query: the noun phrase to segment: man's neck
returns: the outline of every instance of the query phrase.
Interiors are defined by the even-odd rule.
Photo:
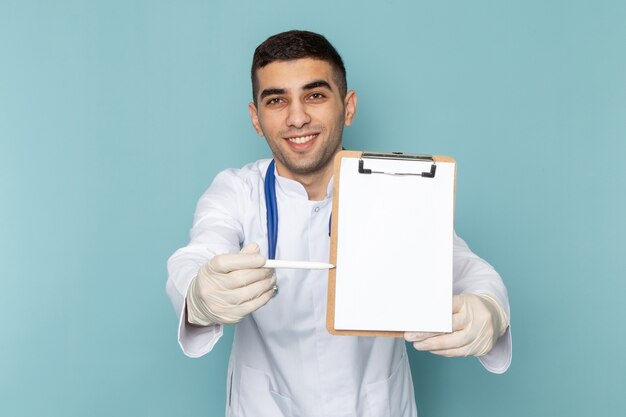
[[[326,172],[322,172],[301,178],[295,179],[302,184],[307,192],[309,200],[314,201],[320,201],[325,199],[327,195],[328,189],[328,184],[331,179],[333,173],[331,169]],[[332,164],[328,166],[332,169]]]

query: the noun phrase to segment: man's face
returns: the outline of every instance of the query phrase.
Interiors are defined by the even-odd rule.
[[[332,158],[341,148],[343,126],[351,124],[356,108],[356,94],[350,90],[343,99],[335,82],[331,65],[324,61],[307,58],[289,61],[277,61],[257,70],[258,89],[257,106],[250,102],[249,109],[253,125],[258,134],[265,137],[275,157],[279,174],[288,178],[297,179],[307,175],[325,172],[332,169]]]

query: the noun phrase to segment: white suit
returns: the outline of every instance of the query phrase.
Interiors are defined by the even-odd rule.
[[[327,290],[327,271],[311,270],[276,270],[279,293],[264,306],[244,319],[237,325],[228,370],[226,415],[246,417],[308,416],[343,417],[353,416],[392,417],[416,416],[413,388],[404,339],[332,336],[325,329]],[[260,244],[262,254],[267,255],[267,233],[264,188],[264,178],[269,159],[249,164],[240,170],[227,170],[220,173],[198,203],[189,244],[172,255],[168,263],[169,274],[167,292],[180,318],[179,342],[185,354],[191,357],[199,357],[209,352],[224,332],[220,324],[203,329],[186,326],[184,318],[184,300],[189,284],[201,265],[217,254],[238,252],[243,245],[253,242]],[[309,201],[304,187],[299,183],[276,175],[276,190],[279,219],[276,259],[329,261],[329,221],[332,203],[332,180],[325,201]],[[472,253],[464,242],[455,235],[454,242],[454,292],[490,293],[510,314],[506,290],[499,276],[492,267]],[[508,329],[490,353],[479,359],[490,372],[502,373],[508,368],[511,358],[511,337]]]

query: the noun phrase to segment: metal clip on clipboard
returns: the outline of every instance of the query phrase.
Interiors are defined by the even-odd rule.
[[[362,174],[380,174],[404,176],[419,176],[427,178],[434,178],[436,171],[436,165],[435,161],[431,155],[409,154],[400,152],[384,153],[363,152],[359,161],[358,171]],[[420,161],[428,161],[432,162],[430,172],[415,173],[399,172],[373,171],[375,170],[365,168],[364,163],[365,165],[364,159],[382,159],[397,160]]]

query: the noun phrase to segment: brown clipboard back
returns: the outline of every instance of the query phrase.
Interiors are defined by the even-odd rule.
[[[405,336],[403,331],[376,331],[354,330],[338,330],[334,328],[335,316],[336,276],[336,268],[329,270],[326,328],[331,335],[348,336],[389,337],[401,338]],[[335,157],[334,162],[333,193],[330,251],[330,263],[337,266],[337,244],[339,217],[340,170],[342,158],[361,158],[365,151],[344,151],[339,152]],[[454,159],[448,156],[432,156],[433,161],[438,162],[450,162],[455,163]],[[456,174],[455,176],[454,192],[456,196]]]

